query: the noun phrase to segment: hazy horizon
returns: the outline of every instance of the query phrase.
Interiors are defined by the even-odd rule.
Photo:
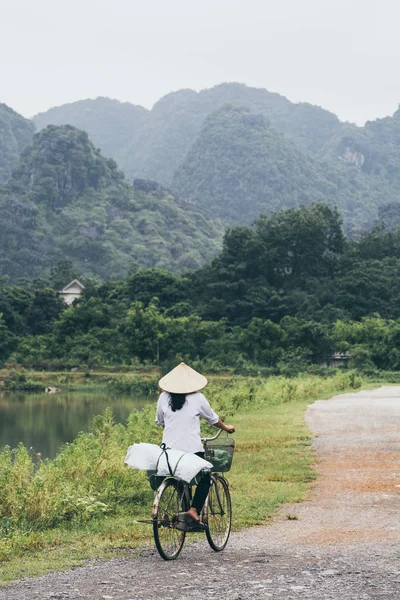
[[[352,4],[344,0],[283,0],[278,3],[273,0],[204,0],[201,4],[178,0],[155,0],[145,3],[141,0],[60,0],[56,3],[50,0],[2,0],[2,18],[0,24],[0,50],[4,58],[0,65],[0,100],[27,117],[63,104],[101,96],[150,108],[162,97],[171,92],[186,88],[198,91],[226,82],[238,82],[280,94],[293,102],[307,102],[331,111],[342,120],[359,124],[395,113],[400,102],[400,82],[396,75],[400,54],[400,4],[394,0],[353,0]]]
[[[72,104],[80,101],[91,100],[95,100],[99,98],[105,98],[122,103],[130,103],[130,104],[142,107],[148,110],[151,110],[157,102],[165,96],[182,91],[186,89],[190,89],[198,93],[203,90],[215,87],[221,84],[232,83],[243,84],[249,87],[256,87],[254,86],[249,86],[245,82],[224,81],[226,82],[221,82],[209,87],[196,90],[192,88],[181,88],[178,90],[171,90],[167,93],[159,97],[153,105],[145,106],[130,100],[122,100],[118,98],[110,96],[96,96],[84,98],[80,98],[46,108],[37,112],[37,113],[30,115],[22,115],[27,118],[31,119],[39,114],[46,112],[52,108],[56,108],[68,104]],[[398,106],[393,109],[393,111],[386,115],[380,115],[376,117],[376,119],[385,117],[386,116],[392,116],[395,111],[397,110]],[[257,88],[266,90],[269,92],[276,93],[282,96],[285,95],[278,91],[265,88]],[[335,114],[332,110],[323,106],[316,105]],[[359,126],[361,126],[368,120],[376,120],[373,118],[365,120],[364,123],[355,123]],[[297,103],[305,103],[314,104],[305,100],[301,100]],[[337,115],[342,122],[346,121],[344,119],[340,119],[340,115]],[[286,97],[289,101],[294,102],[291,98]]]

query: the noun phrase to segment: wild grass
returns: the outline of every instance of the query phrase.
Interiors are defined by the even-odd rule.
[[[146,441],[159,444],[161,433],[154,425],[154,407],[146,407],[140,411],[132,412],[126,425],[115,424],[110,410],[94,419],[91,431],[78,436],[74,442],[63,446],[54,460],[48,460],[35,464],[34,459],[22,445],[15,449],[4,448],[0,453],[0,579],[4,582],[12,579],[79,564],[84,558],[109,556],[117,552],[140,550],[151,544],[151,526],[134,523],[137,518],[149,518],[153,496],[144,473],[126,468],[123,462],[127,447],[135,442]],[[303,501],[314,478],[312,451],[310,447],[310,434],[304,422],[304,407],[317,398],[323,398],[361,386],[362,380],[353,373],[342,373],[328,379],[312,376],[290,379],[276,377],[265,380],[240,377],[212,379],[206,395],[223,420],[235,424],[237,445],[232,469],[228,475],[233,499],[233,525],[235,529],[269,521],[281,503]],[[206,426],[204,433],[211,432]]]

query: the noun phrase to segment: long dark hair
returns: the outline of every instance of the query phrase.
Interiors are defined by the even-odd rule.
[[[186,394],[176,393],[170,393],[170,396],[169,405],[172,411],[174,412],[181,409],[185,403],[186,401]]]

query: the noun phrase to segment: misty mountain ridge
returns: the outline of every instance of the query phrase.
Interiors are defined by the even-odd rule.
[[[117,100],[104,97],[99,97],[94,100],[88,99],[66,104],[59,107],[55,107],[34,117],[33,121],[38,131],[50,124],[55,125],[62,125],[69,124],[88,133],[94,145],[99,148],[106,157],[115,159],[119,165],[124,159],[124,148],[130,145],[135,138],[143,132],[147,121],[149,111],[143,107],[134,105],[128,102],[121,102]]]
[[[232,225],[249,224],[262,213],[276,212],[282,209],[307,205],[314,201],[322,201],[338,207],[344,219],[347,230],[354,231],[358,226],[365,228],[378,217],[375,201],[378,196],[367,186],[357,168],[321,161],[309,153],[301,150],[289,139],[276,130],[263,116],[232,105],[225,105],[208,117],[185,159],[175,173],[173,185],[183,197],[193,201],[199,206],[205,208]]]
[[[258,88],[254,88],[238,83],[225,83],[198,92],[186,89],[170,93],[159,100],[150,111],[141,107],[103,98],[81,101],[51,109],[32,118],[38,129],[49,124],[70,124],[87,131],[97,145],[98,136],[103,135],[103,146],[99,144],[102,151],[108,155],[108,148],[118,146],[113,156],[129,178],[146,177],[159,181],[167,185],[171,183],[176,169],[183,160],[200,129],[206,116],[226,103],[247,107],[253,112],[263,114],[276,128],[303,148],[311,152],[318,152],[342,125],[338,118],[330,112],[307,103],[295,104],[283,96]],[[127,104],[131,112],[141,116],[134,119],[135,123],[140,122],[130,143],[126,144],[119,134],[120,117],[128,111]],[[106,104],[109,108],[107,125],[104,125],[104,112]],[[110,140],[104,140],[104,135],[109,136]]]
[[[124,277],[131,265],[164,267],[176,271],[195,268],[211,260],[221,245],[224,227],[250,223],[260,214],[322,201],[338,207],[348,233],[355,237],[382,219],[389,225],[400,222],[400,110],[390,117],[366,123],[364,127],[343,123],[329,111],[306,103],[296,104],[277,94],[235,83],[225,83],[200,92],[183,90],[163,96],[151,110],[107,98],[80,101],[53,108],[34,117],[38,131],[18,163],[19,152],[32,140],[34,125],[8,107],[0,104],[0,180],[8,182],[0,190],[0,274],[9,274],[13,279],[47,272],[56,261],[68,258],[78,263],[83,273],[105,277]],[[125,179],[121,170],[135,182],[134,186]]]
[[[223,228],[190,205],[179,201],[168,190],[156,184],[151,190],[139,181],[134,188],[125,178],[113,159],[105,159],[93,145],[86,132],[67,126],[49,126],[35,135],[31,144],[22,152],[20,164],[7,183],[0,190],[0,275],[7,275],[14,281],[22,277],[43,276],[59,261],[67,259],[73,261],[82,273],[103,278],[124,278],[131,268],[148,267],[167,268],[172,271],[181,271],[198,267],[212,258],[221,247]]]
[[[177,188],[182,195],[220,217],[228,224],[242,222],[238,215],[231,212],[233,202],[227,198],[235,195],[246,208],[246,222],[261,212],[271,212],[287,206],[295,206],[321,200],[338,206],[345,221],[346,230],[355,236],[378,221],[385,206],[398,204],[398,174],[400,170],[400,158],[397,154],[399,114],[368,123],[363,127],[341,122],[332,112],[306,103],[295,104],[279,94],[237,83],[224,83],[202,91],[182,90],[163,96],[150,111],[141,107],[102,98],[87,101],[75,103],[53,109],[34,118],[39,127],[53,120],[59,123],[68,119],[86,130],[108,153],[112,152],[120,167],[128,177],[150,178]],[[210,117],[228,104],[264,118],[266,126],[281,136],[274,145],[270,133],[271,155],[268,154],[268,142],[264,140],[262,152],[263,160],[253,154],[253,163],[249,165],[248,157],[252,155],[251,142],[246,160],[240,152],[235,156],[229,151],[221,128],[214,128],[213,136],[221,136],[219,140],[205,139]],[[216,154],[217,164],[222,164],[224,151],[230,174],[221,167],[218,187],[210,185],[216,180],[209,149],[208,163],[212,169],[207,173],[192,161],[206,157],[206,143],[221,146]],[[285,154],[308,176],[300,179],[281,163],[272,168],[274,158]],[[135,115],[126,129],[134,132],[129,143],[115,132],[121,128],[122,114],[129,110]],[[237,182],[247,179],[246,186],[235,187],[231,172],[236,169]],[[199,196],[202,185],[198,177],[201,170],[207,198]],[[259,177],[250,177],[248,173],[266,171]],[[196,179],[191,182],[189,174],[196,172]],[[239,172],[248,167],[246,174]]]

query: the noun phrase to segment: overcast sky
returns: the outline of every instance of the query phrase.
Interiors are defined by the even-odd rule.
[[[0,0],[0,100],[28,117],[53,106],[85,98],[108,96],[150,108],[163,94],[183,88],[202,89],[226,81],[237,81],[283,94],[295,102],[304,101],[319,105],[337,114],[341,119],[362,124],[367,120],[392,114],[400,102],[400,0]]]

